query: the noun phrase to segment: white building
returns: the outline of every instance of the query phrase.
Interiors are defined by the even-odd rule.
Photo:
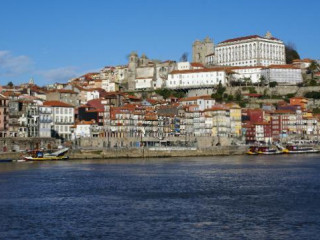
[[[39,137],[48,138],[52,137],[51,136],[52,117],[52,107],[50,106],[39,106]]]
[[[87,90],[86,91],[86,100],[89,101],[95,99],[99,99],[100,97],[100,92],[96,89],[89,89]]]
[[[166,83],[166,87],[169,88],[173,89],[186,88],[194,88],[204,86],[213,86],[218,85],[221,80],[222,85],[226,84],[227,79],[226,78],[226,73],[224,68],[211,68],[207,69],[203,69],[181,70],[182,71],[177,70],[173,71],[168,75],[168,79]]]
[[[180,99],[179,102],[182,106],[194,105],[198,105],[199,112],[200,111],[202,111],[206,109],[211,108],[215,105],[215,99],[212,99],[211,96],[207,95],[202,96],[188,97]]]
[[[136,89],[140,90],[145,89],[152,89],[153,87],[153,78],[151,75],[150,77],[146,77],[136,78]]]
[[[52,120],[52,124],[53,136],[51,137],[61,137],[64,139],[70,140],[71,138],[71,129],[70,129],[74,124],[74,107],[71,105],[58,101],[47,101],[43,103],[43,106],[52,108],[52,115],[51,113]]]
[[[218,65],[231,66],[266,66],[274,64],[285,64],[285,47],[284,43],[280,40],[273,37],[269,32],[263,37],[256,35],[249,36],[231,39],[226,40],[220,43],[216,46],[215,51],[216,61]]]
[[[277,82],[278,84],[291,85],[295,85],[299,83],[303,82],[302,73],[301,69],[292,65],[272,65],[262,69],[261,73],[265,78],[267,82]]]
[[[75,139],[83,138],[87,138],[91,137],[91,125],[94,123],[90,121],[81,121],[81,122],[76,124],[74,127],[74,136],[72,136],[72,139],[77,138]]]
[[[232,80],[235,81],[246,79],[250,79],[252,83],[257,83],[259,82],[262,75],[262,73],[261,72],[263,67],[261,66],[248,66],[246,67],[234,67],[230,68],[233,73],[232,76]]]

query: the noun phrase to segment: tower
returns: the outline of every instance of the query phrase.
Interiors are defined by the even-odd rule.
[[[139,62],[138,56],[136,52],[131,52],[131,54],[129,56],[128,73],[128,90],[133,91],[131,90],[135,90],[135,85],[136,73],[136,69],[138,66],[138,60]]]
[[[198,62],[204,64],[206,64],[206,56],[214,53],[214,45],[213,40],[208,37],[206,37],[203,41],[197,40],[193,43],[192,50],[192,61],[194,62]]]
[[[34,79],[32,78],[31,77],[28,83],[30,85],[34,85]]]

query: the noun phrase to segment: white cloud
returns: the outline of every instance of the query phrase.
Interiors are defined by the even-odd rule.
[[[11,77],[19,76],[19,75],[32,71],[34,63],[33,62],[29,57],[23,55],[19,56],[13,56],[10,51],[4,50],[0,50],[0,76]]]
[[[64,67],[46,70],[37,71],[37,74],[43,78],[45,82],[45,83],[64,82],[68,82],[66,81],[70,79],[79,76],[78,72],[76,67],[69,66],[71,67]]]

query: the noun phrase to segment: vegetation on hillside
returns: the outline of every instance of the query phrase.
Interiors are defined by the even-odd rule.
[[[186,93],[182,91],[173,90],[165,88],[161,89],[159,89],[155,90],[155,93],[161,96],[165,99],[167,99],[172,96],[176,97],[177,98],[181,98],[185,97]]]
[[[296,49],[295,45],[292,43],[290,42],[285,45],[286,62],[287,64],[291,64],[292,63],[294,59],[300,59],[300,56]]]

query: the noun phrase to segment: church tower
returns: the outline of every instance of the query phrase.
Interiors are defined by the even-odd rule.
[[[206,63],[206,56],[214,53],[214,45],[213,40],[208,37],[206,37],[203,41],[197,40],[193,43],[192,50],[192,61],[195,62],[201,63],[205,65]]]
[[[135,85],[136,73],[136,69],[138,66],[138,60],[139,62],[138,54],[135,52],[131,52],[131,54],[129,56],[128,73],[128,90],[131,91],[135,90]]]

